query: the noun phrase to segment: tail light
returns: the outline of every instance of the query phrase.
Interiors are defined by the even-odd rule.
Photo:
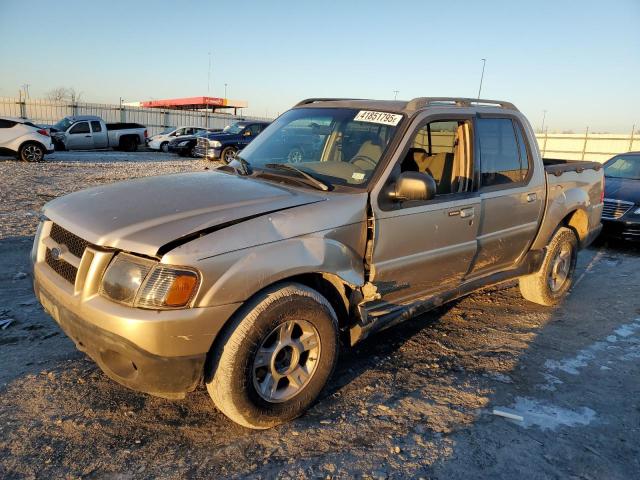
[[[38,129],[37,132],[38,133],[44,136],[45,136],[49,137],[50,135],[48,131],[44,129]]]

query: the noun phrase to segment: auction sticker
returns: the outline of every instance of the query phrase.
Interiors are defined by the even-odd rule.
[[[399,123],[403,116],[399,114],[394,114],[385,112],[371,111],[361,111],[355,116],[354,121],[366,122],[386,125],[395,126]]]

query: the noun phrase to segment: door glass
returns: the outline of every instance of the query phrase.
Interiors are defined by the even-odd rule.
[[[102,131],[100,122],[98,121],[91,121],[91,127],[93,132],[95,133],[100,132]]]
[[[523,178],[523,170],[521,165],[519,149],[512,120],[503,118],[477,118],[477,132],[479,143],[481,170],[481,178],[483,187],[520,182]]]
[[[83,134],[90,133],[89,123],[87,122],[79,122],[74,125],[69,132],[71,134]]]

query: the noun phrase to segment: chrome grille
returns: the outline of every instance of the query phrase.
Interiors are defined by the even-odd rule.
[[[90,243],[75,235],[56,224],[53,224],[49,236],[51,238],[61,245],[65,245],[71,254],[79,258],[82,258],[85,249]]]
[[[609,219],[617,219],[621,217],[629,211],[633,207],[633,203],[629,202],[604,198],[604,204],[602,214],[602,218]]]
[[[47,248],[45,256],[45,262],[59,275],[71,283],[75,284],[77,273],[77,269],[72,265],[63,260],[59,259],[55,259],[52,254],[51,249]]]

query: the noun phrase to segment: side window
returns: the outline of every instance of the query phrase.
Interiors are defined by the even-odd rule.
[[[4,119],[0,119],[0,128],[11,128],[13,127],[18,123],[16,122]]]
[[[99,121],[90,121],[92,130],[94,133],[101,132],[102,130],[101,125]]]
[[[78,122],[73,126],[69,132],[71,134],[81,134],[90,133],[89,124],[88,122]]]
[[[251,136],[255,136],[259,134],[261,130],[261,126],[258,124],[252,124],[254,125],[250,125],[248,128],[251,132]]]
[[[415,133],[409,149],[401,165],[401,171],[416,171],[430,175],[435,180],[437,187],[437,195],[442,195],[469,192],[473,187],[473,164],[470,120],[441,120],[423,124]]]
[[[483,187],[487,187],[520,182],[525,178],[528,167],[524,168],[522,164],[520,148],[516,139],[516,130],[512,120],[507,118],[478,118],[476,123],[479,146],[481,169],[481,182]]]

